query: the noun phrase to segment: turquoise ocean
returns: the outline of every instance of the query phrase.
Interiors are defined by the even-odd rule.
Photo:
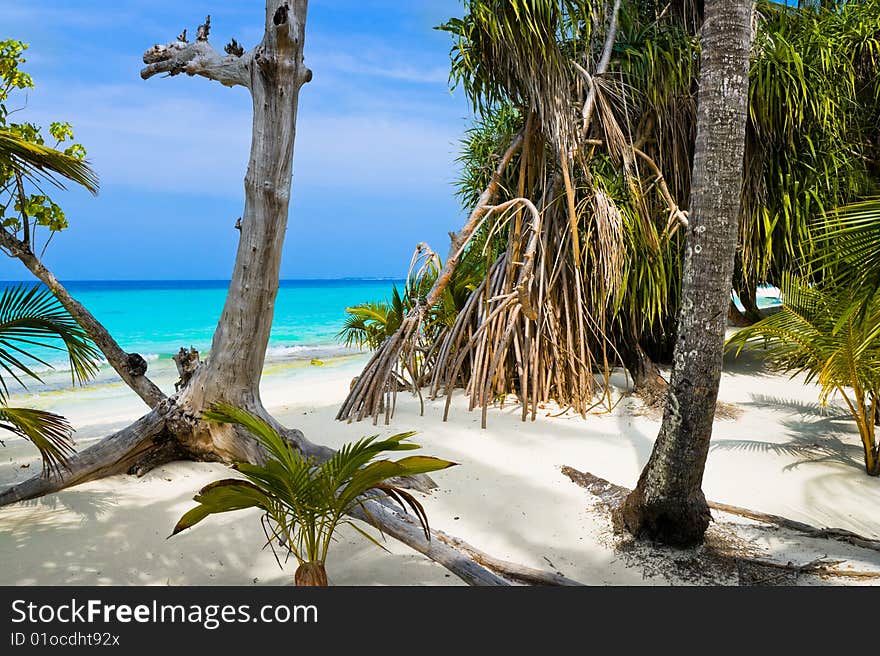
[[[194,347],[204,354],[208,351],[216,324],[222,310],[229,281],[187,281],[72,281],[64,283],[70,293],[97,317],[126,351],[139,353],[148,361],[151,371],[173,369],[172,356],[182,347]],[[345,308],[366,301],[381,300],[391,295],[392,286],[402,282],[391,280],[342,279],[338,280],[285,280],[280,283],[266,364],[301,360],[324,359],[353,354],[335,339],[345,320]],[[71,385],[63,352],[40,349],[38,355],[53,366],[53,370],[35,363],[35,370],[41,373],[44,384],[27,382],[30,391],[47,391]],[[104,367],[94,383],[109,382],[115,375],[108,367]],[[0,281],[0,289],[22,283]]]
[[[139,353],[147,360],[151,374],[166,385],[173,385],[177,373],[172,358],[181,347],[195,347],[204,357],[208,352],[216,324],[222,311],[229,281],[164,280],[142,281],[115,281],[70,281],[64,283],[70,293],[97,317],[126,351]],[[280,282],[266,362],[267,366],[308,364],[314,360],[323,361],[357,354],[338,343],[337,336],[345,319],[345,308],[362,302],[382,300],[390,296],[394,284],[401,286],[404,281],[388,279],[339,279],[335,280],[285,280]],[[11,393],[42,394],[71,389],[69,368],[64,351],[28,348],[48,365],[32,361],[27,362],[42,378],[42,382],[25,379],[26,390],[6,378]],[[758,306],[769,307],[778,304],[778,289],[761,287],[758,294]],[[90,386],[112,383],[119,379],[106,363]],[[33,282],[0,282],[0,289],[21,284],[33,285]]]

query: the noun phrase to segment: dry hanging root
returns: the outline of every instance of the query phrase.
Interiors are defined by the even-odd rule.
[[[370,360],[337,415],[337,419],[361,420],[371,415],[375,424],[384,410],[386,424],[392,415],[399,381],[406,379],[403,373],[408,373],[413,391],[420,394],[422,378],[418,373],[425,361],[431,359],[434,349],[423,358],[421,327],[429,310],[436,305],[451,275],[451,271],[442,287],[437,287],[444,275],[444,270],[425,300],[419,299],[416,307],[405,317],[397,331],[383,343]],[[500,213],[508,218],[515,208],[523,207],[528,211],[530,219],[517,264],[514,278],[510,278],[509,290],[505,295],[500,310],[513,308],[514,317],[522,310],[526,316],[537,317],[532,296],[535,257],[541,233],[541,214],[530,200],[518,197],[495,206],[483,206],[483,211],[469,226],[467,239],[461,240],[447,262],[458,262],[469,242],[471,236],[492,216]],[[426,248],[422,246],[414,257],[414,264]],[[475,293],[467,303],[474,306]],[[437,341],[440,346],[443,355],[443,341]]]
[[[515,389],[520,401],[523,419],[535,418],[538,404],[552,399],[583,414],[590,409],[599,387],[591,371],[596,363],[589,354],[603,352],[606,345],[603,335],[578,308],[583,308],[583,287],[572,273],[573,264],[566,219],[547,206],[542,220],[533,220],[528,227],[528,239],[524,246],[513,234],[507,251],[496,260],[482,284],[472,293],[451,329],[442,336],[430,381],[430,396],[435,399],[441,392],[446,395],[445,419],[449,411],[454,388],[461,382],[470,398],[469,408],[481,407],[482,427],[486,426],[488,408],[497,398]],[[534,290],[525,295],[522,281],[525,273],[534,278]],[[510,275],[521,264],[519,275]]]
[[[407,314],[397,331],[379,347],[368,363],[337,414],[337,420],[360,420],[371,415],[375,424],[384,407],[386,422],[390,419],[391,409],[384,401],[386,397],[391,397],[396,386],[392,384],[394,374],[400,365],[401,357],[410,359],[415,356],[414,341],[418,336],[427,311],[438,304],[455,271],[467,245],[488,214],[495,209],[492,204],[500,189],[502,178],[510,162],[523,145],[525,132],[520,131],[514,138],[499,162],[487,187],[480,196],[472,213],[460,232],[453,239],[449,257],[426,298]]]

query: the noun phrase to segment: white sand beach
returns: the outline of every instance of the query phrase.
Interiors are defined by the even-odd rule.
[[[269,366],[263,381],[264,404],[287,425],[301,428],[311,440],[337,446],[367,434],[416,430],[424,452],[457,461],[461,465],[435,475],[439,488],[423,499],[432,525],[500,558],[560,573],[586,584],[663,584],[688,582],[674,572],[626,557],[613,547],[607,516],[595,507],[595,498],[560,474],[563,464],[632,488],[648,456],[661,419],[631,396],[624,396],[612,412],[587,416],[541,416],[534,422],[521,423],[517,405],[490,410],[488,430],[480,429],[479,412],[469,413],[461,390],[456,395],[449,422],[442,423],[443,399],[428,403],[421,418],[417,399],[401,395],[391,427],[341,423],[332,418],[365,358],[356,356],[317,367],[305,364]],[[158,468],[142,478],[118,476],[87,484],[45,498],[0,509],[0,585],[274,585],[292,583],[294,562],[281,569],[265,543],[256,512],[215,517],[170,540],[166,538],[200,486],[231,473],[219,464],[177,463]],[[717,419],[704,484],[707,498],[824,527],[840,527],[880,540],[880,481],[864,475],[857,433],[844,408],[835,404],[820,409],[815,386],[766,372],[754,355],[728,360],[721,384],[720,400],[737,408],[736,419]],[[458,585],[462,582],[424,557],[389,539],[386,553],[345,527],[326,564],[332,585]],[[28,397],[28,403],[63,413],[76,425],[79,448],[135,419],[145,408],[119,384]],[[808,562],[820,556],[845,561],[840,567],[880,572],[880,554],[829,541],[794,539],[784,531],[750,531],[748,520],[724,516],[722,522],[736,522],[756,553],[780,562]],[[11,439],[0,453],[0,486],[24,479],[40,466],[31,445]],[[620,373],[618,395],[624,394],[624,377]],[[821,583],[815,576],[798,582]],[[879,583],[874,579],[848,582]],[[559,412],[548,406],[545,415]]]

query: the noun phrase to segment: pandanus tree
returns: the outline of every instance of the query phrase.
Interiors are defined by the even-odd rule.
[[[552,399],[583,414],[609,391],[605,374],[619,357],[618,310],[629,303],[650,314],[664,308],[675,260],[677,227],[686,219],[654,159],[642,149],[647,141],[620,124],[615,108],[619,91],[609,73],[622,13],[620,1],[601,9],[577,1],[505,2],[474,0],[465,4],[465,16],[441,27],[453,35],[452,78],[464,89],[480,120],[467,139],[460,195],[472,209],[468,222],[455,234],[443,269],[429,293],[376,352],[338,414],[339,419],[377,418],[400,363],[410,358],[416,344],[425,342],[422,327],[460,265],[485,261],[482,279],[447,330],[439,331],[422,351],[422,374],[415,386],[428,385],[432,397],[445,393],[448,403],[456,387],[464,385],[472,407],[482,407],[485,426],[487,408],[498,394],[517,393],[525,417],[534,417],[538,403]],[[666,384],[640,350],[634,347],[632,361],[641,361],[638,383]],[[645,296],[629,295],[625,281],[630,276],[652,286]]]
[[[463,144],[459,196],[473,215],[452,245],[447,263],[450,275],[437,279],[438,292],[461,265],[480,268],[484,283],[449,329],[428,337],[416,326],[434,310],[426,301],[381,348],[340,411],[340,419],[378,417],[381,400],[403,364],[419,357],[418,385],[428,385],[433,397],[464,386],[472,407],[485,406],[500,394],[515,393],[522,401],[524,417],[533,413],[537,402],[550,399],[582,411],[608,393],[603,374],[620,362],[631,372],[636,391],[652,404],[665,401],[666,384],[653,361],[672,359],[681,288],[685,216],[679,204],[690,196],[696,125],[696,91],[700,65],[701,3],[626,3],[601,8],[588,2],[500,3],[478,0],[465,4],[465,15],[442,26],[453,35],[452,76],[471,100],[477,117]],[[758,34],[751,63],[744,181],[733,286],[746,306],[745,322],[759,319],[754,292],[758,283],[775,283],[813,247],[809,224],[815,213],[870,192],[878,177],[870,152],[878,138],[880,19],[877,0],[866,0],[833,7],[792,7],[761,1],[754,19]],[[525,201],[536,208],[541,227],[534,258],[527,258],[535,216]],[[534,320],[519,297],[536,301]],[[526,270],[535,276],[524,288],[517,275]],[[574,135],[564,159],[561,134]]]
[[[284,428],[262,405],[259,387],[279,283],[279,268],[288,217],[299,92],[312,76],[303,59],[307,0],[266,0],[263,40],[247,51],[233,38],[220,54],[210,43],[210,17],[198,28],[194,40],[188,40],[186,30],[170,44],[154,46],[145,52],[141,78],[196,76],[249,91],[253,101],[253,124],[250,158],[244,182],[245,201],[238,248],[229,289],[207,358],[202,361],[197,351],[182,349],[176,360],[181,376],[174,395],[166,395],[147,375],[147,362],[138,354],[125,352],[101,323],[69,293],[27,244],[8,231],[0,231],[0,243],[54,293],[85,331],[117,374],[150,408],[139,420],[70,458],[65,469],[53,477],[34,477],[0,492],[0,505],[45,495],[87,481],[119,473],[141,474],[166,461],[185,459],[263,464],[267,457],[266,446],[241,426],[215,421],[203,414],[218,405],[238,408],[271,427],[305,458],[321,462],[333,457],[333,449],[310,442],[299,430]],[[511,581],[496,574],[508,566],[455,539],[426,539],[420,523],[370,499],[350,509],[349,514],[369,523],[434,560],[472,585],[506,585]],[[518,568],[515,578],[544,582],[558,578],[539,571]],[[431,479],[409,477],[400,484],[425,488]],[[495,562],[490,568],[479,562]]]

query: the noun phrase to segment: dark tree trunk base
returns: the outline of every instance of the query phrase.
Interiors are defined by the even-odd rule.
[[[613,518],[616,527],[624,528],[637,538],[655,541],[665,545],[680,548],[688,548],[701,544],[706,530],[711,522],[711,514],[703,492],[698,492],[685,499],[678,499],[667,497],[647,499],[638,486],[614,513]]]
[[[209,454],[196,455],[184,445],[178,437],[172,434],[166,429],[160,436],[154,439],[154,447],[146,453],[134,464],[125,473],[141,478],[151,471],[163,465],[179,461],[215,462],[220,459]]]
[[[763,319],[763,315],[757,304],[757,298],[755,290],[753,286],[746,287],[742,286],[737,290],[737,294],[745,310],[744,317],[751,324],[755,323]]]
[[[634,391],[649,407],[662,408],[665,402],[668,390],[668,384],[657,365],[650,357],[636,339],[624,339],[619,348],[619,353],[625,367],[633,379]]]
[[[750,320],[747,316],[738,309],[733,301],[731,301],[728,310],[728,324],[737,327],[747,327],[753,324],[755,322]]]

